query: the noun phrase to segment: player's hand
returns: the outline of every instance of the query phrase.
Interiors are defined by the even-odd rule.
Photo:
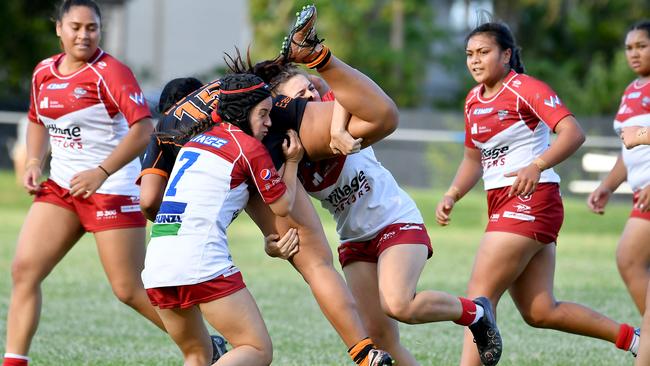
[[[520,196],[529,196],[535,191],[541,175],[541,169],[536,165],[531,163],[531,164],[515,172],[511,172],[504,175],[506,177],[516,177],[508,193],[509,197]]]
[[[302,159],[304,152],[303,147],[296,131],[292,129],[287,131],[287,135],[289,138],[289,143],[285,140],[283,143],[282,148],[287,162],[298,162]]]
[[[271,234],[265,237],[265,251],[269,256],[288,260],[299,251],[299,239],[297,229],[291,228],[281,237],[277,234]]]
[[[108,177],[106,173],[101,169],[97,167],[98,168],[89,169],[78,173],[74,175],[70,182],[70,194],[74,197],[80,196],[84,199],[86,199],[92,195],[104,182]]]
[[[24,187],[29,194],[34,194],[40,190],[40,185],[38,181],[42,174],[42,170],[40,166],[34,165],[26,166],[22,181]]]
[[[334,154],[338,155],[342,154],[347,155],[356,153],[360,151],[363,138],[359,138],[355,139],[347,130],[342,130],[331,134],[331,140],[329,146]]]
[[[444,195],[438,204],[436,208],[436,220],[439,225],[443,226],[447,226],[450,222],[450,215],[453,208],[455,204],[454,198],[448,195]]]
[[[650,184],[639,191],[637,201],[634,207],[642,212],[648,212],[650,208]]]
[[[602,215],[606,211],[604,210],[612,194],[612,190],[609,189],[600,185],[587,197],[587,205],[592,212]]]
[[[630,149],[639,145],[642,144],[645,139],[648,132],[647,127],[635,126],[628,127],[622,128],[621,133],[621,138],[626,148]]]

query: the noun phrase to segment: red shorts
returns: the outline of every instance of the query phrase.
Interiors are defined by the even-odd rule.
[[[95,193],[86,199],[79,197],[72,197],[67,189],[61,187],[53,181],[48,179],[40,185],[40,189],[35,196],[34,202],[47,202],[64,208],[72,211],[78,215],[81,224],[86,232],[97,232],[115,229],[142,227],[146,227],[146,220],[140,211],[139,202],[139,197],[133,196],[116,195]]]
[[[536,190],[532,195],[524,197],[519,196],[513,197],[507,197],[511,186],[487,190],[488,215],[489,221],[485,232],[495,231],[515,233],[534,239],[544,244],[556,242],[559,231],[562,225],[564,215],[563,206],[558,183],[542,183],[537,186]]]
[[[227,276],[222,275],[215,278],[198,284],[151,288],[146,290],[148,296],[152,305],[162,309],[180,308],[185,309],[200,303],[206,303],[229,295],[237,291],[246,287],[241,272],[237,272]]]
[[[633,198],[633,208],[630,214],[630,217],[640,218],[641,219],[650,220],[650,211],[642,212],[637,208],[635,206],[638,201],[638,192],[635,192]]]
[[[366,262],[377,263],[379,257],[383,251],[392,246],[402,244],[421,244],[427,246],[428,250],[428,254],[427,259],[431,257],[433,252],[430,240],[426,228],[423,224],[418,224],[398,223],[387,226],[372,239],[360,242],[347,242],[343,243],[338,247],[339,259],[341,266],[344,267],[348,264],[358,261]]]

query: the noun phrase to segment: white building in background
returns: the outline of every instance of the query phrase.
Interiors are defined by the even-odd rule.
[[[145,91],[159,89],[171,78],[197,75],[209,78],[216,76],[214,69],[224,65],[223,57],[224,52],[233,53],[235,45],[244,51],[252,40],[252,31],[248,15],[248,1],[244,0],[229,1],[215,0],[99,0],[104,19],[104,31],[103,48],[124,62],[133,70]]]

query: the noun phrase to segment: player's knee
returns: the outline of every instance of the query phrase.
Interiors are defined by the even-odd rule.
[[[299,271],[305,281],[309,283],[312,281],[317,281],[324,278],[329,278],[335,270],[331,256],[329,258],[311,253],[310,253],[308,258],[294,258],[292,262],[297,270]],[[299,251],[296,255],[300,255]]]
[[[527,324],[533,327],[538,328],[547,328],[551,327],[553,317],[552,316],[553,311],[552,307],[548,306],[549,307],[540,307],[521,313],[522,317]]]
[[[14,287],[24,285],[34,285],[38,283],[42,280],[42,276],[40,276],[36,273],[33,265],[30,261],[19,258],[15,258],[12,262],[11,267],[12,282]]]
[[[638,254],[639,253],[630,253],[623,251],[619,251],[616,255],[616,260],[618,269],[622,276],[625,277],[629,274],[632,275],[639,271],[640,268],[644,273],[647,269],[647,263],[643,262]]]
[[[131,306],[135,305],[136,300],[138,297],[138,292],[144,290],[130,284],[126,283],[122,283],[118,284],[112,284],[112,290],[116,298],[123,303],[127,305]]]
[[[400,297],[392,296],[388,296],[382,298],[381,304],[382,308],[387,315],[392,318],[404,323],[411,324],[415,324],[413,316],[410,305],[410,301],[406,299]]]
[[[261,342],[257,344],[251,344],[249,349],[247,351],[255,353],[254,358],[260,361],[255,364],[264,365],[270,365],[272,361],[273,357],[273,347],[270,339]]]
[[[272,346],[269,345],[268,347],[265,347],[259,350],[261,363],[264,365],[270,365],[272,361],[273,357],[273,350]]]
[[[203,347],[196,345],[198,346],[188,347],[185,349],[183,349],[184,361],[184,365],[206,365],[210,364],[211,359],[212,355],[211,349]]]

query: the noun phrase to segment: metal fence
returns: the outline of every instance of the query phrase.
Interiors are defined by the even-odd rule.
[[[373,146],[378,159],[389,169],[400,183],[405,186],[425,188],[444,188],[449,185],[462,158],[464,135],[462,114],[427,110],[404,110],[400,116],[400,127],[389,137]],[[609,131],[609,135],[588,135],[586,142],[575,155],[555,168],[562,177],[564,191],[571,193],[569,189],[570,183],[576,181],[591,182],[592,186],[604,173],[584,170],[582,162],[583,156],[589,153],[616,155],[620,148],[620,140]],[[25,116],[24,112],[0,111],[0,168],[11,169],[12,165],[10,153],[17,137],[18,121]],[[593,132],[607,134],[612,124],[606,118],[580,120],[588,133]],[[583,192],[573,191],[572,193],[585,193],[583,188]]]

